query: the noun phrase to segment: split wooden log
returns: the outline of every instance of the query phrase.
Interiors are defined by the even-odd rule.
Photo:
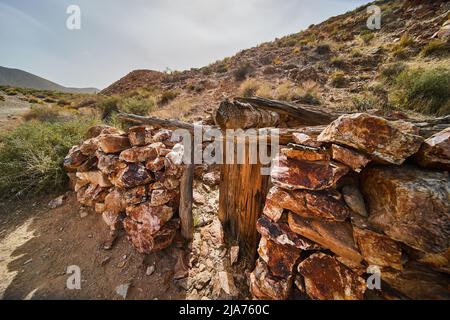
[[[132,114],[124,113],[119,113],[117,117],[120,120],[129,122],[137,124],[145,124],[152,125],[158,127],[173,129],[184,129],[193,132],[195,128],[194,124],[172,119],[163,119],[155,117],[146,117]]]

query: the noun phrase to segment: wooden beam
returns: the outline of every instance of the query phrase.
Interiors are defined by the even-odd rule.
[[[192,211],[193,197],[193,191],[194,169],[194,164],[188,164],[185,168],[180,183],[180,199],[179,214],[181,222],[181,233],[184,238],[188,240],[193,240],[193,215]]]
[[[163,119],[149,116],[147,117],[131,114],[123,113],[119,113],[117,117],[121,120],[137,124],[145,124],[172,129],[185,129],[191,132],[193,132],[196,126],[190,123],[172,119]]]

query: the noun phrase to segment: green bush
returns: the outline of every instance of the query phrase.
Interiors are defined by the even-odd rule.
[[[390,83],[395,80],[398,75],[405,70],[406,70],[407,66],[403,63],[399,62],[395,63],[388,64],[382,67],[381,71],[381,75],[386,81]]]
[[[72,146],[81,142],[88,128],[94,124],[94,120],[78,119],[65,122],[41,122],[36,120],[25,123],[1,138],[0,153],[0,198],[6,198],[12,196],[28,196],[43,192],[47,193],[63,189],[67,183],[67,177],[63,168],[63,160]]]
[[[347,79],[344,73],[339,71],[334,73],[331,76],[331,85],[337,88],[342,88],[346,86],[347,84]]]
[[[40,106],[38,107],[33,107],[27,112],[23,115],[24,120],[27,121],[36,120],[48,122],[53,122],[61,120],[62,116],[61,117],[60,110],[56,107],[48,107]]]
[[[427,114],[446,115],[450,113],[450,69],[439,67],[428,69],[422,69],[406,70],[399,74],[396,80],[395,85],[394,99],[401,107]]]
[[[450,52],[450,45],[447,43],[440,40],[431,40],[426,46],[422,48],[421,53],[421,55],[425,57],[434,56],[441,56],[448,55]]]
[[[109,97],[101,100],[98,104],[98,106],[100,110],[102,119],[109,119],[111,116],[119,111],[118,102],[119,104],[119,98],[115,97]]]
[[[171,90],[167,90],[162,93],[158,102],[160,105],[164,105],[168,103],[176,98],[178,94],[176,91]]]
[[[154,98],[144,98],[139,96],[135,96],[135,97],[126,98],[119,102],[119,109],[124,112],[139,115],[147,115],[153,110],[156,103]]]

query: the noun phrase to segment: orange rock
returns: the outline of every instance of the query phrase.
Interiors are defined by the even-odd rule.
[[[437,253],[447,250],[450,246],[450,181],[448,172],[429,171],[411,166],[404,166],[400,167],[374,167],[363,171],[361,178],[361,185],[363,193],[370,209],[369,223],[380,229],[391,238],[404,243],[420,251],[432,253]]]
[[[160,230],[164,224],[172,218],[173,214],[173,208],[166,206],[161,206],[157,207],[151,206],[149,202],[146,202],[133,207],[133,206],[126,207],[127,216],[136,222],[147,226],[145,226],[148,233],[153,234]]]
[[[365,204],[363,196],[359,190],[355,185],[347,185],[343,187],[341,191],[345,202],[350,209],[354,212],[363,217],[367,217],[368,215]]]
[[[103,188],[112,186],[112,184],[108,177],[103,173],[100,171],[91,171],[87,172],[77,172],[76,175],[78,179],[87,181],[92,184],[94,185],[98,185]]]
[[[300,145],[296,145],[295,144],[296,148],[281,148],[280,153],[288,158],[292,159],[308,161],[325,161],[330,160],[330,155],[325,151],[321,149],[312,148],[308,147],[304,147]]]
[[[265,261],[271,273],[275,276],[280,277],[286,279],[292,275],[294,268],[298,260],[302,251],[291,246],[284,245],[280,245],[264,237],[262,237],[259,244],[258,251],[260,258]]]
[[[318,220],[314,219],[303,218],[293,213],[289,213],[288,218],[288,222],[291,230],[317,243],[343,257],[358,264],[361,262],[362,258],[354,241],[353,236],[352,227],[350,223],[342,222]]]
[[[268,194],[263,212],[273,220],[278,221],[281,216],[280,210],[278,208],[286,209],[304,217],[317,218],[321,218],[339,221],[344,221],[350,216],[350,210],[343,201],[335,199],[332,195],[326,192],[316,191],[306,191],[300,190],[290,191],[282,189],[278,187],[272,187]]]
[[[317,140],[321,142],[335,143],[351,147],[370,155],[373,159],[384,163],[401,164],[410,156],[414,154],[418,151],[423,140],[423,138],[417,135],[417,128],[411,124],[403,121],[389,121],[383,118],[363,113],[357,113],[355,114],[343,115],[333,122],[319,135]]]
[[[310,136],[304,133],[297,132],[292,134],[293,139],[296,144],[303,145],[307,146],[312,147],[318,148],[322,146],[322,143],[318,141]]]
[[[95,206],[95,203],[100,202],[104,202],[105,197],[107,194],[107,189],[103,188],[98,185],[91,184],[87,184],[79,189],[77,192],[77,198],[78,202],[86,206],[93,207]]]
[[[334,258],[323,253],[315,253],[300,263],[298,267],[298,271],[304,278],[306,292],[312,299],[321,300],[360,300],[364,299],[364,293],[366,289],[366,282],[355,273],[340,263]]]
[[[128,129],[128,137],[130,142],[132,146],[142,146],[147,145],[153,143],[152,132],[152,127],[146,126],[135,126]]]
[[[118,172],[119,170],[124,168],[126,167],[126,163],[124,161],[120,161],[118,155],[114,154],[106,154],[98,150],[96,153],[96,156],[98,160],[97,165],[98,169],[103,172],[103,173],[108,175],[114,172]]]
[[[262,259],[258,259],[254,270],[250,275],[250,290],[255,298],[260,299],[287,300],[292,290],[293,278],[292,276],[287,279],[282,279],[275,277],[271,275],[268,269],[267,265]]]
[[[365,261],[372,265],[391,267],[398,270],[403,270],[402,259],[402,253],[400,245],[386,236],[366,229],[362,229],[354,227],[353,230],[355,240]]]
[[[98,159],[94,156],[90,156],[81,166],[80,165],[77,169],[78,172],[84,172],[93,171],[97,170]]]
[[[297,189],[322,190],[334,187],[339,179],[349,171],[348,167],[331,161],[301,161],[280,156],[275,158],[273,163],[274,165],[271,174],[272,181],[276,185],[290,190]]]
[[[151,171],[154,172],[159,171],[163,169],[165,164],[165,160],[164,157],[157,157],[157,158],[152,160],[148,160],[146,163],[146,168]]]
[[[445,170],[450,170],[450,127],[430,137],[424,142],[415,157],[415,161],[420,165],[424,167],[440,169]]]
[[[157,190],[151,190],[150,205],[153,206],[160,206],[166,204],[170,201],[179,196],[179,193],[175,190],[159,189],[155,189]]]
[[[142,164],[138,163],[130,163],[125,167],[121,169],[112,177],[112,181],[114,185],[120,188],[132,188],[141,185],[147,184],[153,180],[151,175]]]
[[[107,135],[102,135],[98,137],[98,145],[101,150],[105,153],[117,153],[129,148],[130,147],[130,143],[128,137],[123,135],[115,134],[109,134]]]
[[[125,150],[120,153],[119,159],[130,163],[145,162],[149,160],[153,160],[157,158],[158,154],[158,150],[156,146],[151,144],[151,145],[140,147],[134,147]]]
[[[75,146],[70,149],[68,154],[64,159],[63,165],[64,165],[65,170],[69,171],[76,171],[78,167],[80,167],[88,158],[87,156],[83,154],[78,146]]]
[[[143,185],[124,191],[124,198],[127,205],[135,205],[146,201],[147,199],[147,185]]]
[[[96,138],[90,138],[92,139],[85,140],[80,146],[80,150],[83,154],[87,156],[91,156],[95,155],[96,152],[98,147],[98,139]]]
[[[153,235],[153,250],[162,250],[170,246],[174,239],[177,231],[179,228],[180,224],[180,220],[178,219],[172,219],[164,225],[160,231]]]
[[[105,210],[111,211],[112,212],[118,215],[120,212],[124,212],[126,207],[125,199],[124,198],[122,193],[117,189],[113,189],[105,198]]]
[[[355,171],[359,173],[370,161],[370,159],[360,153],[350,149],[337,145],[333,144],[331,148],[333,161],[335,160],[346,165]]]
[[[97,125],[90,128],[87,133],[87,137],[88,139],[97,137],[102,134],[123,134],[121,133],[123,132],[118,129],[110,126],[104,125]]]

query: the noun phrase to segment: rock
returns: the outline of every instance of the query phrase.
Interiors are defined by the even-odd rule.
[[[411,247],[424,252],[437,253],[447,250],[450,245],[450,181],[448,172],[429,171],[410,166],[400,167],[375,167],[362,171],[361,184],[363,193],[370,209],[369,223],[378,228],[391,238],[404,243]]]
[[[94,156],[91,156],[80,166],[77,168],[77,172],[84,172],[93,171],[97,170],[98,159]]]
[[[158,150],[155,146],[151,144],[151,145],[140,147],[134,147],[125,150],[120,153],[119,159],[130,163],[145,162],[149,160],[155,160],[158,156]]]
[[[185,278],[189,275],[189,263],[185,260],[187,260],[187,256],[184,254],[183,250],[179,250],[178,253],[177,261],[175,266],[174,275],[174,279],[177,280]],[[185,288],[186,291],[189,288]]]
[[[203,289],[210,281],[211,279],[211,275],[208,271],[205,271],[201,272],[196,275],[194,280],[195,286],[196,289],[199,290]]]
[[[213,171],[204,174],[202,180],[205,184],[211,187],[217,186],[220,182],[221,179],[219,171]]]
[[[239,255],[239,246],[232,246],[230,249],[230,261],[231,265],[233,265],[238,261]]]
[[[437,38],[443,40],[441,41],[445,41],[449,42],[450,38],[450,20],[447,20],[439,30],[434,34],[433,34],[432,38]]]
[[[300,145],[296,145],[296,148],[281,148],[280,153],[288,158],[303,161],[326,161],[330,160],[330,155],[324,150]]]
[[[346,165],[356,172],[360,173],[362,169],[370,162],[370,159],[360,153],[350,149],[337,145],[333,144],[331,148],[332,156],[333,160],[337,161]]]
[[[98,137],[98,145],[102,152],[107,153],[107,154],[112,153],[117,153],[129,148],[130,147],[130,143],[128,137],[123,135],[113,134],[109,134],[107,135],[102,135]]]
[[[78,167],[80,167],[88,158],[89,157],[83,154],[78,146],[74,146],[69,150],[68,154],[64,159],[63,165],[65,169],[66,170],[70,172],[71,171],[76,171]]]
[[[97,137],[102,134],[122,134],[122,132],[118,129],[110,126],[104,125],[98,125],[91,127],[88,131],[86,136],[87,136],[88,139]]]
[[[201,229],[201,235],[203,240],[206,241],[210,241],[210,242],[215,244],[218,246],[224,243],[224,236],[222,226],[220,221],[216,218],[215,218],[212,223],[207,226],[206,226]]]
[[[390,267],[399,270],[403,270],[402,259],[402,251],[400,245],[386,236],[366,229],[353,228],[354,238],[358,246],[365,261],[366,261],[371,265],[376,265],[384,267]]]
[[[151,175],[142,164],[138,163],[130,163],[125,167],[119,170],[111,179],[114,185],[120,188],[131,188],[147,184],[153,180]]]
[[[180,180],[173,177],[165,177],[167,178],[163,179],[163,184],[164,188],[168,189],[169,190],[174,190],[178,188],[179,188],[180,184]]]
[[[328,189],[334,187],[339,179],[349,171],[346,166],[330,161],[316,161],[312,162],[306,161],[301,161],[280,156],[275,158],[273,161],[273,166],[271,174],[272,182],[276,185],[289,190],[299,189],[318,190]]]
[[[322,146],[322,143],[318,141],[310,136],[306,134],[298,132],[292,134],[292,137],[295,143],[301,145],[310,146],[308,147],[318,148]]]
[[[196,204],[201,205],[205,203],[206,202],[205,198],[202,194],[195,190],[193,192],[193,202]]]
[[[402,121],[389,121],[383,118],[363,113],[357,113],[355,114],[343,115],[326,127],[318,137],[318,141],[323,142],[340,144],[357,149],[369,155],[374,159],[383,163],[388,163],[400,165],[410,156],[417,152],[423,140],[424,139],[417,135],[417,129],[410,124]]]
[[[89,212],[87,208],[85,207],[81,207],[79,211],[80,218],[84,218],[88,216],[89,214]]]
[[[225,271],[221,271],[219,272],[218,273],[218,277],[221,289],[227,294],[234,297],[237,297],[239,292],[235,285],[234,280],[232,274],[229,273]]]
[[[250,290],[254,298],[265,300],[286,300],[289,296],[291,292],[292,288],[293,281],[292,277],[285,279],[280,279],[275,277],[271,275],[268,269],[267,265],[262,259],[258,259],[255,268],[251,274],[250,272]]]
[[[156,207],[151,205],[149,202],[146,202],[133,207],[129,205],[126,209],[127,216],[136,222],[142,227],[145,227],[147,232],[152,235],[161,229],[163,225],[171,219],[173,215],[173,208],[166,206],[160,206]]]
[[[96,152],[98,147],[98,139],[96,138],[90,138],[92,139],[85,140],[80,146],[80,150],[83,154],[87,156],[91,156],[95,155]]]
[[[159,171],[163,169],[165,165],[165,158],[163,157],[157,157],[157,158],[152,160],[148,160],[145,165],[147,169],[153,172],[155,172]]]
[[[128,137],[131,145],[134,146],[142,146],[150,144],[153,142],[152,133],[152,128],[147,126],[135,126],[128,129]]]
[[[151,190],[150,203],[151,206],[160,206],[165,204],[179,196],[179,194],[178,190],[157,189],[155,190]]]
[[[66,197],[65,195],[62,195],[52,200],[48,203],[48,207],[52,209],[54,209],[63,205]]]
[[[448,128],[434,135],[425,141],[422,145],[419,151],[415,156],[415,161],[420,165],[427,168],[433,168],[450,171],[450,128]]]
[[[414,257],[417,261],[419,263],[430,267],[437,271],[446,273],[450,275],[450,248],[445,251],[441,253],[434,254],[430,253],[423,253],[419,251],[415,252],[416,257]]]
[[[147,201],[148,198],[147,191],[148,193],[146,184],[141,186],[135,187],[134,188],[125,190],[123,194],[124,201],[125,201],[127,205],[136,205],[141,203]]]
[[[381,273],[381,277],[388,285],[409,298],[415,300],[450,300],[450,292],[448,288],[449,283],[450,283],[448,275],[439,274],[416,266],[410,266],[401,272],[395,271],[385,270]]]
[[[326,192],[319,192],[298,190],[292,191],[285,190],[278,187],[272,187],[268,194],[263,212],[274,221],[278,221],[281,216],[280,210],[278,208],[289,210],[303,217],[331,219],[329,220],[344,221],[350,216],[350,210],[343,201],[335,199],[332,195]]]
[[[362,258],[354,241],[352,228],[351,224],[346,222],[326,221],[304,218],[301,217],[293,213],[289,213],[288,218],[289,225],[292,230],[293,231],[329,249],[335,253],[349,260],[359,264],[361,262]]]
[[[97,160],[98,158],[97,166],[100,171],[108,175],[118,171],[126,167],[126,163],[122,161],[119,160],[119,156],[115,154],[106,154],[100,151],[97,151],[96,154]]]
[[[149,265],[151,266],[148,266],[146,270],[146,274],[147,276],[151,276],[154,272],[155,270],[155,266],[153,265]]]
[[[157,131],[156,131],[153,136],[153,141],[158,142],[163,142],[167,140],[170,140],[172,136],[172,131],[170,130],[165,129],[161,129]]]
[[[102,188],[111,187],[112,185],[111,181],[109,179],[105,174],[100,171],[92,171],[88,172],[78,172],[76,173],[76,177],[81,180],[87,181],[91,184],[93,185],[97,185]]]
[[[124,299],[126,299],[130,285],[129,283],[125,283],[127,284],[122,284],[116,287],[115,292]]]
[[[115,212],[111,210],[104,210],[102,214],[102,218],[106,225],[113,231],[120,229],[118,228],[120,220],[119,219],[119,213]]]
[[[312,299],[323,300],[363,300],[366,287],[366,282],[355,273],[340,263],[334,258],[323,253],[315,253],[300,263],[298,267],[298,271],[304,278],[306,292]]]
[[[305,250],[314,250],[321,249],[320,246],[305,238],[297,234],[292,231],[287,223],[281,222],[275,223],[263,215],[257,221],[256,228],[259,233],[264,237],[280,245],[287,245],[298,249]]]
[[[153,251],[163,250],[170,246],[174,240],[176,233],[180,226],[180,220],[178,219],[172,219],[164,225],[161,229],[153,235]],[[145,229],[145,224],[144,227]]]
[[[363,196],[359,190],[355,185],[347,185],[343,187],[341,191],[345,202],[350,209],[354,212],[364,217],[368,217],[368,215],[365,204]]]
[[[107,189],[101,187],[97,185],[89,184],[84,186],[77,191],[77,200],[82,204],[89,207],[94,207],[96,202],[104,202],[104,200],[107,194]]]
[[[294,267],[297,263],[298,259],[300,258],[301,250],[287,245],[283,246],[276,243],[262,236],[259,244],[258,251],[260,258],[266,262],[268,268],[272,275],[286,279],[292,275]]]
[[[104,200],[105,205],[105,209],[108,210],[112,211],[118,214],[121,212],[125,211],[126,205],[122,192],[117,189],[113,189],[112,191],[108,193]]]
[[[100,213],[100,214],[104,212],[105,210],[105,204],[103,203],[98,202],[96,203],[95,204],[94,209],[96,213]]]

